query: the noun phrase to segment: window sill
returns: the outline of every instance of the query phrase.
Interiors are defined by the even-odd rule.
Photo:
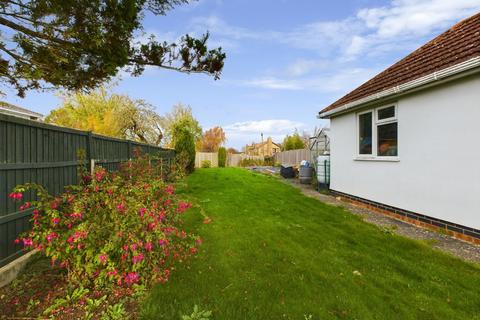
[[[393,157],[384,157],[366,156],[358,156],[353,159],[355,161],[368,161],[387,162],[399,162],[400,160],[401,159],[397,156],[398,157],[391,156]]]

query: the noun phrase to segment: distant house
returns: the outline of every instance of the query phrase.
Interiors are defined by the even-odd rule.
[[[281,150],[281,146],[280,145],[273,142],[271,137],[268,137],[266,141],[259,143],[252,143],[251,145],[247,145],[246,148],[245,152],[247,155],[256,156],[268,156],[270,157]]]
[[[0,102],[0,113],[14,116],[26,119],[38,121],[42,121],[44,116],[42,114],[35,112],[29,110],[21,107],[17,106],[4,102]]]
[[[442,228],[451,234],[469,240],[480,241],[480,36],[480,13],[459,23],[321,111],[318,117],[330,119],[331,189],[335,193],[371,206],[379,207],[398,218],[421,225],[432,225]]]

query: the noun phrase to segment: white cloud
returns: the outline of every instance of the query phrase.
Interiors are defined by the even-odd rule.
[[[375,68],[335,68],[318,76],[302,77],[304,78],[272,77],[258,78],[246,81],[230,81],[229,83],[245,86],[274,90],[307,90],[326,93],[343,93],[356,87],[376,74],[379,70]]]
[[[300,77],[325,68],[328,66],[328,62],[323,60],[301,59],[299,59],[294,62],[288,66],[287,65],[286,72],[287,76],[296,77]]]
[[[389,5],[381,7],[362,8],[353,16],[338,20],[330,21],[319,21],[301,25],[288,31],[266,30],[255,30],[231,25],[217,16],[200,17],[193,20],[190,26],[196,32],[210,31],[213,37],[221,39],[231,46],[236,47],[241,46],[237,43],[244,39],[279,43],[294,48],[314,51],[320,56],[324,57],[333,54],[341,60],[349,60],[366,52],[375,52],[376,47],[382,47],[384,53],[389,48],[396,49],[399,42],[410,42],[436,31],[443,31],[454,23],[462,19],[474,14],[480,10],[480,1],[476,0],[392,0]]]
[[[254,142],[260,142],[262,132],[265,140],[270,136],[274,142],[281,142],[287,134],[291,134],[296,130],[301,131],[309,127],[305,124],[300,122],[283,119],[270,119],[266,120],[238,122],[223,127],[226,133],[228,139],[229,145],[233,145],[239,148],[247,142],[249,143]]]
[[[296,129],[300,129],[305,126],[303,123],[289,120],[281,119],[268,119],[270,120],[251,121],[239,122],[228,125],[224,127],[225,130],[232,133],[243,134],[247,133],[249,134],[253,133],[256,134],[265,133],[263,134],[282,133],[288,133],[293,131]]]

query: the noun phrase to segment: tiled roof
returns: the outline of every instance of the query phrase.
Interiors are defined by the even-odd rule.
[[[480,13],[475,15],[460,22],[434,39],[424,45],[382,72],[321,111],[320,114],[342,106],[349,103],[397,86],[443,69],[480,56]]]
[[[39,113],[14,105],[9,103],[0,101],[0,108],[2,108],[10,110],[13,112],[17,112],[30,115],[30,116],[37,117],[43,117],[43,115]]]

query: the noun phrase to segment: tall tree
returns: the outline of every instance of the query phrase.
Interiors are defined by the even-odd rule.
[[[46,122],[77,129],[92,131],[96,133],[119,138],[130,139],[146,143],[158,145],[161,143],[163,135],[161,127],[161,117],[154,111],[154,107],[142,100],[135,100],[125,95],[115,94],[111,94],[104,88],[102,87],[90,93],[85,93],[65,94],[63,97],[64,101],[61,107],[52,111],[46,118]]]
[[[201,139],[202,135],[202,129],[197,119],[193,115],[192,108],[189,106],[180,103],[173,106],[172,110],[161,118],[161,126],[164,130],[164,141],[163,143],[165,146],[172,147],[175,145],[175,141],[180,134],[180,132],[184,129],[188,130],[192,135],[196,144]]]
[[[148,12],[158,15],[164,15],[175,6],[192,2],[190,0],[1,0],[0,5],[0,83],[12,86],[17,90],[19,96],[24,96],[27,89],[35,88],[62,87],[69,90],[88,89],[94,88],[116,75],[123,66],[135,76],[141,75],[147,65],[189,73],[194,72],[211,74],[218,80],[223,67],[225,55],[220,48],[211,50],[207,48],[208,33],[198,39],[185,35],[177,44],[158,40],[153,35],[144,43],[135,40],[142,31],[142,18]]]
[[[226,137],[224,132],[222,128],[217,126],[206,131],[205,132],[202,137],[200,146],[202,151],[207,152],[216,152],[226,141]]]

